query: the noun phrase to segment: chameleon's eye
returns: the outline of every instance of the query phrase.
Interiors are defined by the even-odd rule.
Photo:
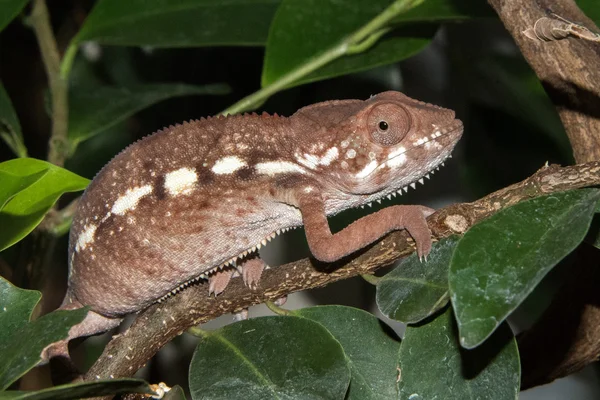
[[[404,138],[411,128],[411,118],[404,108],[395,104],[382,104],[374,107],[369,114],[367,121],[369,131],[371,135],[371,139],[376,143],[383,146],[392,146],[398,143]]]

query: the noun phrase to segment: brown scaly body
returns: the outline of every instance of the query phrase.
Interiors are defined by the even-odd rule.
[[[413,100],[398,92],[385,92],[367,99],[324,102],[303,108],[290,117],[247,115],[203,119],[166,128],[130,146],[103,168],[84,193],[71,229],[69,254],[70,266],[69,289],[62,308],[74,308],[89,305],[92,309],[85,321],[71,330],[70,338],[99,332],[115,326],[125,314],[139,311],[190,281],[212,275],[221,268],[230,269],[237,259],[242,268],[250,253],[284,230],[304,224],[310,249],[315,257],[324,261],[333,261],[364,247],[391,230],[406,228],[416,241],[419,255],[427,255],[432,241],[424,218],[433,211],[421,206],[392,206],[360,219],[336,234],[331,234],[325,217],[391,195],[422,179],[448,157],[462,133],[462,123],[454,118],[453,111]],[[251,259],[252,272],[251,286],[259,279],[262,266]],[[218,294],[225,285],[210,289]]]

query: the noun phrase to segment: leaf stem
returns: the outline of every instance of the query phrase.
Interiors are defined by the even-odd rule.
[[[61,77],[60,64],[61,60],[56,41],[51,27],[49,15],[45,0],[34,0],[30,20],[37,39],[48,79],[52,102],[52,130],[49,143],[48,161],[59,166],[63,166],[67,153],[69,147],[67,134],[68,120],[68,91],[67,82]]]
[[[381,279],[381,277],[378,277],[372,274],[361,274],[360,276],[367,282],[375,286],[376,286]]]
[[[327,64],[345,55],[353,54],[367,50],[384,34],[388,32],[387,24],[398,15],[422,3],[425,0],[397,0],[382,12],[358,30],[323,52],[310,58],[275,81],[252,94],[242,99],[220,113],[224,115],[239,113],[257,108],[266,101],[269,97],[296,82]]]
[[[79,43],[77,41],[74,37],[70,42],[63,56],[62,61],[60,65],[60,76],[64,81],[68,82],[68,78],[76,55],[79,47]]]
[[[199,338],[204,338],[208,336],[209,336],[208,332],[196,326],[194,326],[187,329],[187,333],[188,333]]]
[[[271,301],[266,301],[264,304],[273,312],[278,315],[285,316],[294,314],[292,312],[281,307],[280,307],[273,302]]]

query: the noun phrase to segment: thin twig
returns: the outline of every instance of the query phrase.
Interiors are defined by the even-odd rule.
[[[234,104],[222,112],[223,115],[234,114],[254,109],[262,104],[272,95],[292,85],[316,70],[333,61],[345,55],[354,54],[368,49],[384,34],[388,32],[387,24],[402,13],[422,3],[425,0],[397,0],[382,12],[358,30],[342,40],[319,55],[309,59],[270,84]]]
[[[34,0],[32,11],[30,17],[30,22],[34,30],[40,49],[48,79],[52,102],[52,130],[49,142],[48,161],[59,166],[63,166],[68,152],[68,86],[66,81],[61,77],[60,68],[61,58],[58,49],[57,43],[51,26],[49,14],[46,5],[45,0]]]

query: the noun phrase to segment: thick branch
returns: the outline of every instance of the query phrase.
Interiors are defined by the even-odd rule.
[[[598,28],[577,6],[573,0],[542,0],[532,1],[512,0],[488,0],[516,42],[525,58],[537,75],[558,111],[570,141],[576,162],[581,163],[600,159],[600,80],[600,48],[597,43],[579,38],[571,37],[560,40],[546,42],[533,39],[527,33],[540,18],[553,17],[552,13],[567,20],[583,24],[590,30],[598,32]]]
[[[88,373],[86,379],[130,376],[145,364],[161,347],[188,328],[227,313],[235,312],[253,305],[276,299],[296,291],[320,287],[339,280],[362,274],[367,274],[392,263],[414,251],[406,231],[391,233],[369,248],[338,263],[326,265],[307,259],[276,267],[265,271],[258,291],[252,291],[242,285],[241,279],[233,279],[225,292],[216,298],[207,296],[207,285],[197,285],[187,289],[163,303],[154,305],[142,313],[125,333],[114,337]],[[528,179],[489,195],[473,203],[456,204],[438,211],[427,220],[436,238],[446,237],[454,233],[463,233],[472,225],[502,209],[524,200],[559,191],[600,184],[600,162],[562,168],[555,166],[545,167]]]

